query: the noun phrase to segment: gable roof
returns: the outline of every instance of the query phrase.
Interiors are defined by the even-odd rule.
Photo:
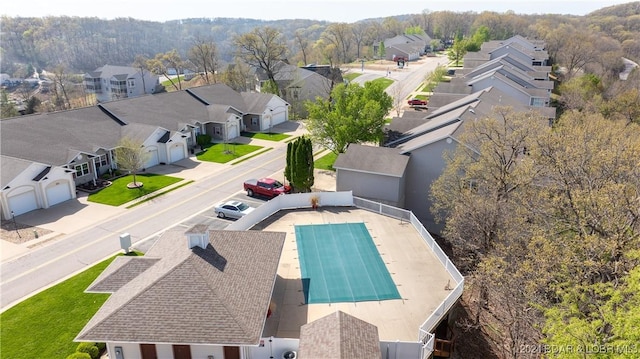
[[[0,120],[1,154],[50,165],[66,165],[76,152],[92,153],[101,148],[114,149],[122,136],[122,125],[108,116],[98,107],[90,107],[65,111],[24,116]]]
[[[476,92],[450,104],[444,106],[433,111],[426,117],[429,121],[408,131],[401,137],[386,144],[385,146],[398,148],[401,154],[405,154],[415,149],[445,138],[450,136],[454,137],[464,126],[463,122],[470,119],[481,118],[490,114],[496,106],[509,106],[513,108],[517,111],[523,111],[528,108],[498,89],[489,86],[489,88]]]
[[[76,341],[165,343],[186,344],[257,345],[261,335],[276,277],[277,269],[286,234],[277,232],[209,230],[206,250],[200,247],[188,248],[185,232],[177,227],[165,232],[144,257],[115,261],[89,287],[88,291],[115,291],[76,337]]]
[[[408,156],[400,155],[397,150],[391,148],[381,147],[366,146],[358,144],[350,144],[345,153],[339,154],[333,166],[335,169],[348,169],[352,171],[364,172],[385,175],[395,177],[402,177],[405,171],[409,160]]]
[[[6,156],[3,153],[0,157],[0,188],[3,188],[7,185],[16,177],[32,165],[34,165],[33,162],[24,160],[17,158]]]
[[[135,97],[112,101],[101,104],[101,106],[107,109],[119,119],[128,123],[138,123],[157,126],[174,131],[180,130],[188,124],[193,124],[198,120],[208,119],[206,106],[185,91],[174,92],[144,95]]]
[[[233,107],[237,110],[244,113],[248,112],[246,109],[246,105],[243,100],[242,96],[237,92],[227,85],[218,83],[219,84],[208,85],[197,87],[193,87],[186,90],[186,92],[202,101],[208,105],[218,104],[227,105]]]
[[[374,325],[340,311],[333,313],[302,326],[300,334],[299,353],[300,358],[327,359],[378,359],[382,357],[377,327]]]
[[[255,114],[261,114],[267,110],[267,106],[272,99],[277,96],[267,93],[262,93],[242,92],[241,95],[246,104],[246,113]]]
[[[100,78],[107,79],[115,77],[121,80],[125,80],[131,75],[140,71],[137,68],[126,66],[103,65],[105,66],[100,67],[93,71],[88,72],[87,75],[93,78]]]

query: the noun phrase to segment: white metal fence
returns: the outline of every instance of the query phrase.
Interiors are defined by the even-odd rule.
[[[382,359],[399,358],[428,358],[433,351],[435,337],[431,333],[462,295],[464,284],[464,278],[455,266],[418,219],[411,211],[356,197],[350,192],[320,192],[293,194],[277,197],[258,207],[254,211],[234,222],[225,229],[230,230],[248,230],[270,216],[283,209],[306,208],[311,208],[311,197],[318,196],[320,200],[320,206],[354,206],[411,223],[453,279],[455,285],[453,289],[440,305],[432,313],[419,328],[418,341],[414,343],[408,342],[381,342]],[[247,358],[281,358],[273,355],[273,350],[279,352],[287,348],[293,348],[297,349],[299,344],[297,339],[267,338],[269,346],[269,356],[265,356],[268,352],[266,346],[249,349],[245,354]],[[417,348],[418,352],[413,355],[407,354]],[[386,356],[393,350],[394,356]]]
[[[424,349],[430,353],[433,349],[434,339],[432,332],[451,308],[458,300],[462,294],[464,283],[464,278],[448,257],[414,214],[410,211],[386,205],[357,197],[354,197],[354,205],[360,208],[365,209],[398,219],[410,221],[411,223],[456,283],[452,283],[453,289],[445,299],[425,321],[419,329],[418,337],[420,342],[424,344]]]
[[[260,345],[256,347],[243,347],[243,357],[246,359],[283,359],[284,353],[292,351],[299,352],[299,339],[280,338],[272,337],[268,337],[260,339]],[[422,343],[418,342],[392,341],[380,341],[381,359],[420,359],[427,358],[421,356],[422,350]]]

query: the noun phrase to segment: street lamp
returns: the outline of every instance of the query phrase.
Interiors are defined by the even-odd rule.
[[[19,238],[21,238],[21,236],[18,230],[16,220],[15,222],[15,217],[14,212],[12,209],[11,214],[14,225],[15,230]]]

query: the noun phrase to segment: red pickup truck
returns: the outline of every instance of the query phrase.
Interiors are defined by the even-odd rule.
[[[268,178],[263,178],[261,179],[251,179],[244,182],[244,189],[249,197],[253,197],[254,195],[258,195],[272,198],[282,194],[287,194],[291,192],[291,187],[283,185],[282,183],[274,179]]]
[[[411,98],[413,99],[408,100],[408,104],[412,106],[426,106],[428,101],[420,99],[416,98]]]

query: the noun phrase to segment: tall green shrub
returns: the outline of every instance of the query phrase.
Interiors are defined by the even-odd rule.
[[[314,168],[313,153],[311,139],[305,136],[303,136],[289,143],[287,149],[287,155],[285,171],[285,176],[289,181],[294,189],[295,192],[310,192],[314,182],[314,177],[313,172]]]

